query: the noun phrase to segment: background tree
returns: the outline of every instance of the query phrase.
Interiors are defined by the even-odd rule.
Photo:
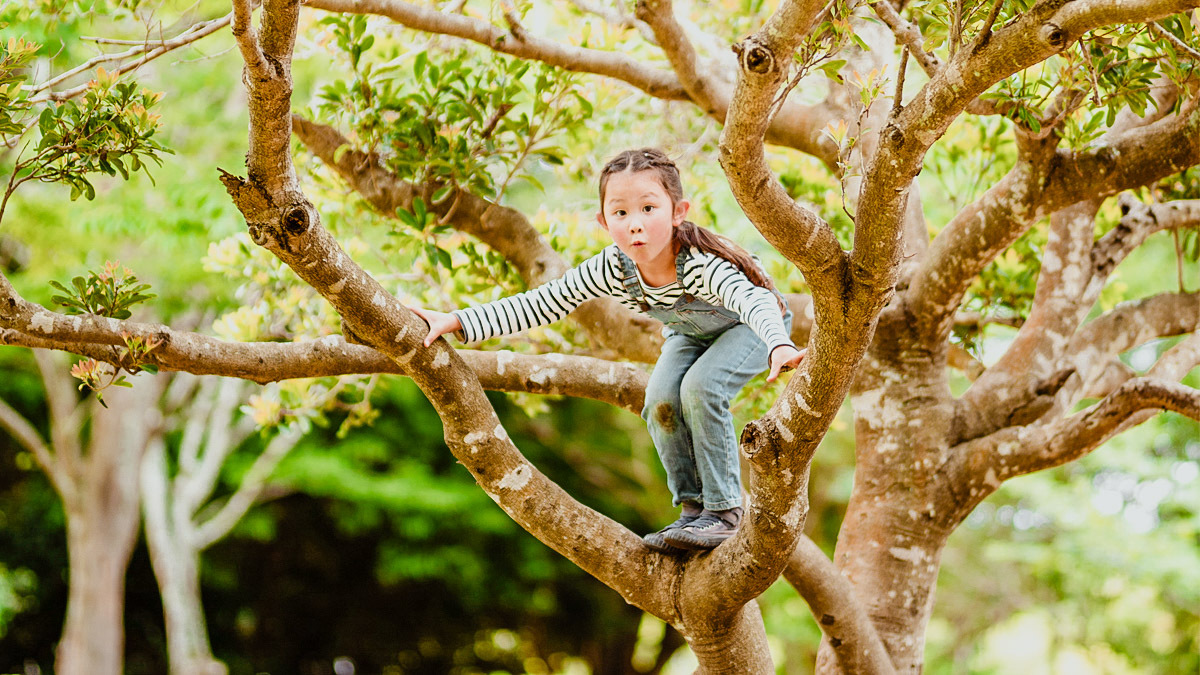
[[[877,44],[853,7],[781,4],[728,56],[701,61],[710,42],[680,21],[670,3],[639,3],[637,16],[599,12],[620,27],[609,35],[580,31],[580,47],[538,39],[515,6],[495,9],[503,30],[461,3],[440,11],[399,2],[310,4],[328,12],[373,12],[420,31],[470,38],[494,50],[628,82],[649,95],[688,101],[724,126],[718,146],[728,183],[752,223],[803,274],[805,298],[795,298],[810,358],[769,412],[749,425],[743,447],[750,465],[752,510],[738,539],[709,555],[667,559],[645,551],[625,529],[580,507],[520,456],[475,385],[591,395],[636,409],[637,372],[587,359],[466,353],[462,362],[443,343],[428,352],[417,348],[422,326],[338,248],[303,194],[290,155],[290,73],[298,10],[292,5],[267,3],[259,29],[248,5],[235,3],[232,27],[245,62],[251,123],[248,179],[223,178],[258,245],[265,245],[336,309],[355,336],[377,351],[333,341],[242,345],[125,322],[125,332],[164,341],[147,355],[148,364],[259,379],[397,368],[423,387],[446,424],[446,442],[482,486],[522,526],[632,602],[681,629],[705,670],[762,670],[770,659],[753,600],[783,571],[819,618],[826,640],[820,668],[882,671],[920,668],[936,578],[945,542],[973,507],[1010,477],[1072,462],[1110,436],[1163,407],[1196,417],[1197,397],[1180,382],[1198,361],[1194,336],[1169,347],[1144,375],[1116,360],[1119,354],[1163,336],[1194,334],[1199,303],[1194,291],[1162,291],[1112,308],[1101,297],[1115,267],[1155,231],[1193,227],[1193,175],[1178,172],[1197,163],[1192,3],[996,5],[982,9],[877,3],[872,8],[897,37],[898,50],[854,51]],[[453,58],[434,65],[414,59],[410,75],[397,76],[395,58],[362,59],[377,39],[363,20],[341,18],[329,33],[348,55],[353,76],[323,93],[325,121],[295,120],[296,135],[408,234],[428,273],[481,257],[443,229],[454,227],[487,243],[533,284],[564,266],[517,210],[504,205],[514,168],[537,147],[536,129],[551,125],[557,108],[527,101],[511,125],[507,90],[437,105],[427,91],[466,77]],[[833,564],[802,537],[810,457],[849,392],[855,415],[857,473]],[[87,344],[115,344],[114,327],[87,318],[75,325],[18,299],[14,290],[4,319],[21,345],[47,335],[82,353]],[[930,150],[947,133],[977,135],[989,162],[954,194],[953,210],[925,208],[911,191],[920,168],[943,164],[938,179],[961,181],[963,158]],[[588,310],[583,330],[631,358],[653,358],[653,329],[609,306]],[[811,169],[793,155],[769,165],[763,140],[815,156],[847,194],[829,201],[815,188]],[[962,350],[986,338],[985,325],[1021,324],[1000,360],[985,367]],[[838,80],[826,98],[806,106],[797,85],[802,75]],[[1104,200],[1126,189],[1155,185],[1151,193],[1166,204],[1125,201],[1123,215]],[[887,63],[899,76],[852,70],[863,60]],[[652,71],[637,50],[665,55],[671,70]],[[559,75],[534,81],[532,99],[553,91]],[[725,27],[725,45],[765,19]],[[944,215],[931,241],[923,212]],[[954,380],[947,366],[962,368],[973,382]],[[583,336],[548,336],[559,347]],[[529,71],[501,65],[517,81]]]

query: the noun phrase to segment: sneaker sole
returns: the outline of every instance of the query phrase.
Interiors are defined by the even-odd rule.
[[[688,550],[711,550],[730,538],[735,532],[721,535],[700,536],[682,529],[677,529],[663,535],[664,541],[669,545]]]
[[[685,550],[665,540],[664,536],[660,533],[652,533],[643,537],[643,543],[649,548],[661,553],[676,553]]]

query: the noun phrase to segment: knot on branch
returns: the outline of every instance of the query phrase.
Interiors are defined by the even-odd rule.
[[[298,203],[292,205],[285,210],[282,217],[282,226],[285,231],[292,235],[300,235],[307,231],[312,221],[308,205],[304,203]]]
[[[903,145],[905,138],[904,132],[899,127],[894,124],[889,124],[885,131],[886,136],[892,144],[898,147]]]
[[[1052,23],[1046,23],[1040,30],[1041,37],[1045,43],[1057,50],[1065,48],[1068,42],[1067,32],[1057,25]]]
[[[259,246],[266,246],[268,239],[268,232],[267,228],[261,225],[253,224],[248,224],[248,233],[254,243]]]
[[[764,74],[773,70],[775,66],[775,58],[771,50],[752,37],[740,43],[735,43],[732,48],[739,58],[739,62],[743,69],[759,74]]]

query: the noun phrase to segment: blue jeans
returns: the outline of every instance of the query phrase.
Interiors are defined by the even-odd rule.
[[[731,400],[751,378],[768,367],[767,345],[746,325],[739,323],[713,338],[705,339],[674,333],[667,338],[646,387],[645,404],[642,414],[666,472],[668,485],[675,505],[688,501],[696,502],[711,510],[725,510],[742,505],[738,444],[729,405]]]

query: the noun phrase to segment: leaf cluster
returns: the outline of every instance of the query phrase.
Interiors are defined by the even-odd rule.
[[[78,104],[73,101],[45,108],[37,119],[40,136],[34,157],[21,164],[20,171],[26,176],[44,182],[58,182],[70,185],[72,201],[83,195],[90,200],[95,198],[95,187],[87,176],[98,173],[129,179],[132,172],[143,171],[149,176],[148,159],[161,166],[160,153],[173,153],[152,138],[158,129],[158,116],[148,112],[161,97],[146,90],[138,91],[137,83],[120,81],[97,68],[97,78]]]
[[[140,283],[135,275],[126,267],[121,267],[118,262],[109,261],[101,272],[89,271],[87,276],[75,276],[70,289],[58,281],[50,281],[50,285],[64,294],[52,296],[52,301],[64,307],[67,314],[91,314],[125,320],[131,316],[130,306],[157,297],[144,292],[150,289],[150,284]]]

